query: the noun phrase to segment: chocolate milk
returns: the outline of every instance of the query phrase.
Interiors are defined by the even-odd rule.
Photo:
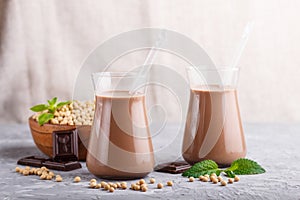
[[[200,89],[191,89],[190,94],[190,101],[188,111],[183,144],[183,158],[191,164],[204,160],[210,159],[215,161],[222,166],[228,166],[236,159],[246,156],[246,148],[243,130],[241,122],[236,90],[229,88],[222,89],[217,87],[212,86],[206,89],[198,87]]]
[[[112,179],[131,179],[143,177],[153,170],[154,164],[154,160],[152,142],[147,119],[145,103],[145,96],[142,94],[137,94],[133,96],[129,96],[128,91],[114,91],[112,92],[106,92],[96,97],[96,107],[93,125],[89,145],[87,157],[87,167],[89,171],[98,177]]]

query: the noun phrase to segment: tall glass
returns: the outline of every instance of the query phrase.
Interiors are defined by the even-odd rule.
[[[210,69],[203,70],[195,67],[189,67],[187,70],[190,86],[190,98],[185,129],[182,150],[183,157],[188,163],[193,164],[203,160],[210,159],[215,161],[222,166],[228,166],[236,159],[246,156],[246,147],[240,114],[236,87],[238,82],[239,68]]]
[[[152,142],[148,124],[147,113],[145,103],[145,92],[144,88],[138,88],[132,95],[129,92],[136,81],[144,78],[133,72],[101,72],[92,75],[94,85],[96,102],[95,112],[86,161],[88,170],[93,174],[101,178],[116,179],[131,179],[143,177],[153,170],[154,164],[154,160]]]

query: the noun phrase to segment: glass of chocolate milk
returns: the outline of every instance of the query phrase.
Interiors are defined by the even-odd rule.
[[[200,161],[208,159],[214,160],[216,162],[221,166],[229,166],[233,161],[246,155],[246,147],[242,124],[240,114],[236,87],[239,73],[239,68],[209,69],[201,69],[194,67],[188,67],[187,72],[190,85],[190,98],[184,135],[182,150],[183,157],[188,163],[193,164]]]
[[[144,177],[153,170],[154,164],[154,159],[152,142],[149,130],[147,114],[145,102],[145,88],[139,88],[133,92],[129,92],[132,88],[133,83],[140,79],[146,79],[134,72],[100,72],[92,75],[94,85],[96,104],[94,117],[88,149],[86,164],[89,171],[93,174],[99,177],[109,179],[132,179]]]

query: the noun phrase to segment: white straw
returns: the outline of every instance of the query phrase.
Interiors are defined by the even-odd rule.
[[[142,68],[136,78],[130,89],[129,94],[133,94],[135,93],[137,88],[142,84],[144,80],[142,77],[145,77],[146,75],[149,71],[156,55],[157,51],[162,45],[165,40],[166,36],[165,34],[165,30],[162,30],[159,35],[159,37],[157,41],[155,42],[154,46],[152,46],[142,66]]]
[[[254,24],[254,23],[252,20],[250,23],[249,21],[245,28],[240,42],[235,54],[231,63],[231,67],[234,68],[236,68],[243,51],[248,41],[249,36]]]

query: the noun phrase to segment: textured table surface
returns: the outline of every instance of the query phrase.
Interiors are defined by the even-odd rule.
[[[123,191],[119,190],[112,193],[100,190],[88,188],[88,183],[91,178],[95,178],[87,169],[83,162],[83,168],[69,172],[59,172],[62,176],[64,180],[60,183],[52,181],[42,181],[36,176],[28,176],[26,177],[14,172],[16,166],[16,162],[19,158],[31,155],[40,155],[39,151],[35,146],[32,139],[27,125],[0,125],[0,161],[1,165],[0,174],[0,199],[300,199],[300,172],[299,168],[300,160],[300,125],[258,124],[245,124],[245,132],[248,150],[247,157],[256,160],[267,170],[266,174],[246,176],[240,176],[240,182],[224,187],[198,181],[191,183],[185,178],[180,175],[176,175],[154,172],[144,179],[153,177],[158,181],[165,182],[173,179],[174,187],[164,187],[162,190],[154,189],[154,185],[149,185],[149,191],[144,193],[130,190]],[[79,183],[73,183],[72,179],[79,174],[83,180]],[[172,148],[179,148],[173,144]],[[127,181],[130,183],[136,181]]]

